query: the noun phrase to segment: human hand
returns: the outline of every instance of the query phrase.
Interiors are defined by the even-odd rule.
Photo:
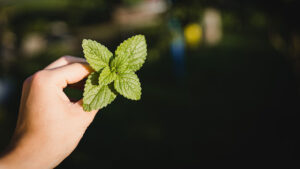
[[[48,66],[43,70],[39,71],[30,77],[26,79],[23,85],[21,102],[16,129],[12,139],[11,147],[0,159],[0,168],[11,169],[9,168],[18,169],[53,168],[61,162],[75,149],[90,123],[92,122],[97,111],[85,112],[82,107],[82,99],[75,103],[70,101],[62,90],[69,84],[73,84],[85,78],[92,70],[86,63],[84,59],[68,56],[59,59]]]

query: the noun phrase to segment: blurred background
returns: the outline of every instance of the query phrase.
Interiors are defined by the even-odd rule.
[[[244,168],[299,168],[299,143],[296,138],[299,132],[299,120],[300,66],[299,1],[293,0],[274,0],[269,2],[257,0],[245,1],[229,0],[119,0],[0,0],[0,149],[3,150],[8,144],[16,123],[22,84],[23,80],[63,55],[83,56],[81,45],[83,37],[96,40],[114,51],[119,43],[133,35],[145,34],[148,46],[148,54],[146,63],[138,73],[142,84],[142,99],[137,102],[130,101],[120,96],[110,105],[99,112],[94,122],[89,128],[76,150],[57,168],[62,169],[87,168],[152,168],[212,168],[219,167]],[[71,97],[80,98],[83,92],[66,88],[65,92]]]

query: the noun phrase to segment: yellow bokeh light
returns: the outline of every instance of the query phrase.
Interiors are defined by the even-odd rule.
[[[191,47],[196,47],[198,45],[201,40],[202,36],[202,29],[200,25],[196,23],[192,23],[192,24],[187,25],[184,30],[184,34],[187,45]]]

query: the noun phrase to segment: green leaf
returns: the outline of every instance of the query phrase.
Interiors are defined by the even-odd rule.
[[[106,47],[95,41],[91,40],[84,39],[82,42],[82,44],[84,55],[87,61],[94,70],[98,72],[99,71],[105,67],[110,65],[109,64],[110,59],[113,55]]]
[[[128,69],[134,71],[136,71],[140,69],[145,61],[147,53],[147,47],[145,37],[142,35],[136,35],[126,40],[118,46],[118,47],[115,53],[117,58],[121,56],[125,58],[127,58],[128,65]]]
[[[126,71],[127,69],[128,71],[128,57],[127,59],[125,55],[121,55],[119,56],[114,58],[111,63],[110,65],[112,69],[115,69],[117,73],[122,73]]]
[[[115,72],[111,72],[110,68],[109,67],[105,67],[100,74],[99,79],[99,85],[107,85],[114,81],[116,78],[116,74]]]
[[[139,100],[141,97],[141,85],[137,76],[134,72],[140,69],[145,61],[147,53],[147,49],[145,37],[142,35],[138,35],[130,38],[121,43],[115,52],[115,56],[112,60],[112,53],[104,46],[97,42],[92,40],[88,40],[84,39],[82,43],[83,50],[85,57],[90,65],[96,72],[91,73],[88,78],[86,82],[83,97],[83,109],[86,111],[96,110],[104,107],[111,103],[117,96],[117,92],[129,99],[135,100]]]
[[[111,91],[107,85],[99,85],[98,83],[99,73],[95,72],[94,72],[89,75],[85,85],[83,97],[83,109],[86,111],[88,111],[100,109],[107,106],[109,104],[116,98],[116,94],[115,94]]]
[[[141,96],[141,86],[138,78],[136,74],[133,72],[128,71],[128,72],[118,74],[116,79],[114,83],[114,86],[117,91],[118,92],[125,97],[129,99],[135,100],[139,100]]]

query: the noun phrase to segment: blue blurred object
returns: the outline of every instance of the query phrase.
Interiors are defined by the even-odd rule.
[[[169,22],[169,27],[171,31],[172,35],[172,40],[170,45],[170,49],[173,60],[174,65],[174,69],[176,77],[180,79],[181,78],[185,76],[185,64],[184,60],[185,54],[185,44],[183,32],[181,27],[181,23],[176,19],[171,19]]]
[[[4,104],[12,91],[12,87],[13,83],[12,84],[11,80],[5,78],[1,78],[0,81],[0,104]]]

